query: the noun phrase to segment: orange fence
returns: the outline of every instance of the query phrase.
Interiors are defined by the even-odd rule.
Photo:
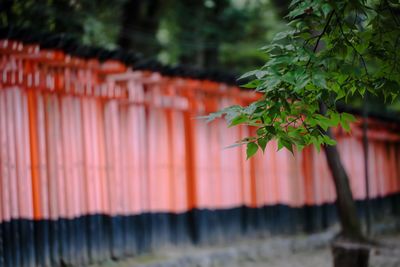
[[[80,59],[54,49],[48,50],[10,40],[0,40],[0,207],[1,231],[0,266],[58,266],[64,264],[82,264],[137,254],[144,250],[170,243],[201,242],[213,242],[256,231],[276,232],[302,230],[318,230],[335,222],[336,217],[332,204],[335,200],[335,193],[324,155],[310,148],[293,156],[287,151],[278,151],[275,143],[269,144],[265,152],[246,162],[244,148],[222,149],[247,135],[252,131],[246,127],[227,128],[224,121],[215,121],[209,124],[195,118],[231,104],[245,104],[255,99],[256,95],[226,84],[205,80],[164,76],[156,72],[136,71],[118,61],[109,60],[101,63],[96,59]],[[376,212],[393,211],[399,205],[400,179],[398,126],[394,123],[370,119],[369,141],[370,197],[380,201],[374,202]],[[353,135],[346,135],[337,130],[338,143],[344,163],[351,177],[351,184],[356,200],[366,199],[362,142],[360,124],[353,124]],[[359,202],[361,213],[363,204]]]

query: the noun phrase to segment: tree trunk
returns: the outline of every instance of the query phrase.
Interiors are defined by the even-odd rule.
[[[340,155],[337,146],[325,146],[325,154],[334,184],[337,197],[336,200],[336,206],[341,227],[341,234],[332,242],[332,253],[333,255],[334,267],[368,267],[369,249],[359,244],[366,241],[362,233],[361,223],[357,215],[357,212],[350,185],[348,176],[341,161]],[[325,104],[321,102],[320,105],[320,114],[326,114],[326,108]],[[333,139],[335,139],[330,128],[324,133]]]
[[[341,235],[332,243],[332,250],[334,265],[334,267],[368,267],[369,249],[358,245],[365,240],[361,230],[361,224],[357,214],[356,208],[349,182],[348,176],[342,164],[338,150],[336,146],[325,146],[325,153],[330,171],[331,172],[337,195],[336,204],[337,209],[341,226]],[[329,128],[326,134],[331,138],[334,138]]]
[[[332,245],[332,253],[333,257],[334,267],[367,267],[369,259],[369,248],[361,245],[347,242],[339,241],[335,241]]]
[[[356,241],[362,241],[364,240],[361,229],[361,224],[359,218],[358,218],[354,200],[352,194],[349,182],[348,176],[342,164],[338,150],[336,146],[325,146],[325,153],[330,171],[331,172],[337,195],[336,204],[340,222],[341,224],[341,235],[346,238]],[[331,138],[334,138],[329,128],[326,134]]]
[[[366,241],[362,233],[360,220],[359,220],[348,177],[340,158],[339,152],[336,146],[325,146],[325,153],[330,171],[331,172],[337,195],[336,204],[337,209],[341,226],[341,233],[332,244],[332,252],[334,264],[334,267],[368,267],[369,249],[360,245],[360,243]],[[330,138],[334,138],[330,129],[326,133]]]
[[[131,49],[137,52],[143,53],[145,56],[152,57],[158,53],[160,49],[160,46],[157,40],[156,35],[160,20],[160,13],[166,2],[167,1],[151,0],[128,0],[123,7],[123,12],[121,24],[121,29],[119,34],[118,43],[119,47],[123,49]]]

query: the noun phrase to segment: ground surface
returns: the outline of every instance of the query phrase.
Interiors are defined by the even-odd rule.
[[[195,248],[191,247],[181,248],[165,248],[153,254],[144,255],[136,258],[119,262],[107,262],[94,267],[259,267],[263,266],[272,267],[328,267],[332,266],[332,260],[328,244],[335,233],[333,230],[324,233],[316,234],[310,236],[270,237],[254,240],[248,240],[234,243],[228,246],[218,246]],[[370,267],[400,267],[400,231],[394,234],[378,236],[376,239],[383,245],[379,247],[372,248],[370,258]]]

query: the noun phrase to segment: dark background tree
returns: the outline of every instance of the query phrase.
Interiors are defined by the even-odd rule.
[[[156,36],[159,26],[163,10],[168,3],[168,1],[152,0],[129,0],[123,5],[122,12],[123,11],[119,35],[117,42],[118,46],[123,49],[131,49],[147,55],[156,55],[161,48]]]

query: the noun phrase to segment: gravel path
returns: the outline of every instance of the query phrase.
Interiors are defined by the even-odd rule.
[[[334,235],[334,231],[322,233],[308,236],[272,237],[256,240],[248,240],[235,243],[229,246],[220,246],[195,248],[191,247],[183,248],[171,248],[160,250],[155,254],[143,255],[133,259],[120,262],[109,262],[93,266],[94,267],[262,267],[328,267],[332,267],[332,260],[328,244]],[[381,236],[376,239],[384,245],[371,250],[370,263],[370,267],[400,267],[400,233],[388,236]]]
[[[286,255],[282,255],[272,258],[261,259],[253,262],[249,261],[244,261],[240,262],[238,266],[243,267],[259,267],[263,266],[278,267],[312,267],[316,266],[321,267],[331,267],[331,257],[330,253],[328,249],[318,249],[311,251],[304,251],[290,254]]]

